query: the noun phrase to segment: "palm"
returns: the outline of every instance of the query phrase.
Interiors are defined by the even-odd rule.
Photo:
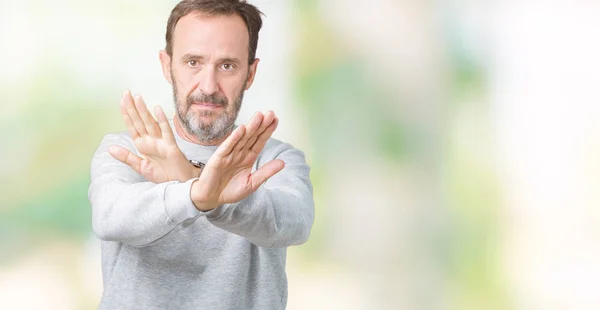
[[[232,176],[232,177],[222,190],[218,199],[218,201],[225,203],[230,203],[239,201],[248,196],[253,190],[250,174],[251,169],[244,169],[236,174]]]
[[[140,171],[143,177],[149,180],[152,180],[157,183],[168,181],[173,178],[169,176],[168,169],[169,158],[178,158],[180,152],[177,145],[172,145],[163,139],[147,135],[145,136],[141,136],[134,140],[136,148],[142,156],[141,168]]]
[[[256,155],[244,156],[245,154],[237,153],[238,156],[228,156],[224,157],[218,156],[214,156],[208,161],[200,179],[206,183],[205,190],[213,194],[211,198],[221,203],[230,203],[239,201],[246,197],[253,192],[253,183],[251,171],[254,163],[257,157]],[[236,157],[238,157],[238,161],[234,161]]]
[[[197,206],[202,205],[210,209],[222,204],[238,202],[257,190],[259,186],[276,173],[283,169],[284,163],[280,160],[274,160],[262,166],[252,173],[252,168],[263,148],[277,126],[278,121],[273,113],[269,112],[263,117],[262,113],[257,113],[247,125],[242,125],[235,129],[225,141],[220,145],[206,165],[198,181],[193,184],[192,191],[192,199]]]
[[[126,126],[140,155],[139,157],[126,149],[118,146],[113,146],[109,151],[115,158],[125,163],[149,181],[159,183],[176,180],[185,181],[193,177],[187,160],[176,144],[174,136],[162,109],[157,107],[156,111],[158,123],[148,111],[142,98],[138,96],[134,100],[128,92],[122,97],[121,112]]]
[[[259,155],[251,150],[248,151],[240,154],[241,153],[236,154],[239,158],[239,170],[233,174],[230,180],[225,186],[221,192],[219,200],[225,203],[237,202],[251,194],[260,184],[254,184],[256,181],[251,176],[252,167]]]

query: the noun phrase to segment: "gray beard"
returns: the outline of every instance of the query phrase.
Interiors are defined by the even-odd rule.
[[[230,133],[233,129],[242,104],[245,86],[246,82],[236,100],[235,100],[232,113],[229,114],[227,98],[213,95],[209,96],[202,94],[195,96],[191,96],[186,99],[185,106],[181,104],[177,95],[177,89],[173,82],[173,87],[174,101],[176,113],[179,120],[188,133],[193,134],[201,143],[209,143],[213,141],[221,139]],[[200,116],[213,116],[215,113],[211,111],[203,111],[200,113],[189,113],[189,108],[195,100],[199,101],[222,105],[225,111],[212,122],[207,124],[203,123]]]

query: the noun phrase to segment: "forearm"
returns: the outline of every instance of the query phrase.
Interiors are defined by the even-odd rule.
[[[314,217],[314,207],[311,195],[304,195],[297,192],[289,192],[284,189],[275,189],[261,188],[247,198],[235,204],[225,204],[207,213],[207,219],[216,226],[244,237],[256,245],[269,248],[278,247],[284,247],[302,244],[308,240]]]
[[[285,163],[285,168],[266,181],[259,189],[243,200],[237,203],[222,205],[213,210],[206,213],[207,219],[216,226],[246,238],[255,244],[264,247],[284,247],[301,244],[307,241],[314,219],[314,211],[313,190],[309,175],[310,168],[305,161],[303,153],[286,144],[281,144],[269,150],[270,154],[261,159],[256,168],[273,158],[282,159]]]
[[[117,241],[136,246],[142,246],[152,243],[167,234],[181,222],[198,214],[193,206],[186,205],[186,193],[189,197],[189,183],[172,182],[157,184],[149,182],[142,182],[131,184],[120,182],[107,182],[95,181],[90,185],[89,196],[92,207],[92,221],[94,233],[102,240]]]
[[[183,183],[175,181],[157,184],[146,180],[130,168],[112,157],[107,150],[110,145],[116,144],[134,150],[126,139],[118,135],[107,135],[101,143],[92,160],[91,171],[91,182],[88,195],[92,208],[92,216],[93,230],[98,237],[104,240],[118,241],[137,246],[147,245],[159,239],[168,233],[178,224],[191,217],[196,216],[198,212],[189,200],[190,185],[193,180]]]

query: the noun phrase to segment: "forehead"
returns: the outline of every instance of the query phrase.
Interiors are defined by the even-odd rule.
[[[230,56],[236,56],[244,59],[248,57],[249,34],[245,23],[241,17],[236,14],[229,15],[207,16],[200,13],[191,13],[181,18],[176,25],[173,35],[173,54],[180,56],[190,52],[199,54],[210,57],[217,57],[225,55]]]

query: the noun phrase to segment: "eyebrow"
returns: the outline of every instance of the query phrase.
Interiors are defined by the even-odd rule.
[[[189,53],[183,55],[181,59],[183,61],[181,62],[186,62],[190,60],[202,60],[206,57],[203,56]],[[241,62],[238,58],[232,57],[225,57],[217,59],[217,62],[220,63],[229,62],[237,64],[241,63]]]

